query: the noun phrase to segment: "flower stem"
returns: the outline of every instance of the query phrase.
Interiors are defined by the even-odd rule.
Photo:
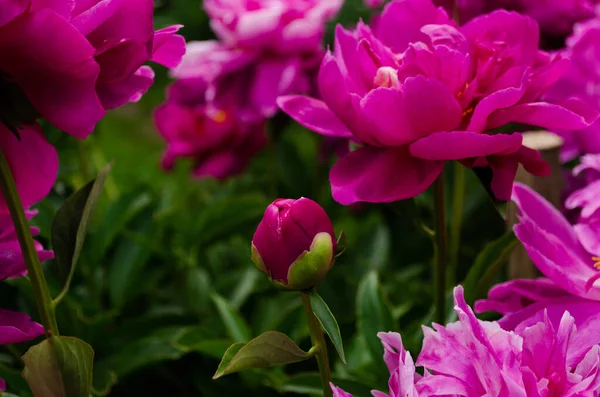
[[[9,210],[16,232],[29,275],[33,290],[38,311],[40,316],[40,320],[45,329],[47,336],[58,336],[59,334],[50,292],[47,285],[31,232],[31,231],[23,206],[16,188],[15,182],[11,170],[4,153],[0,150],[0,187]]]
[[[453,200],[452,203],[452,223],[450,228],[449,243],[449,258],[448,281],[450,285],[454,285],[454,280],[456,276],[458,264],[458,257],[460,242],[462,221],[464,205],[465,191],[465,167],[458,162],[454,162]]]
[[[308,293],[304,292],[301,292],[304,307],[307,317],[313,348],[316,348],[316,356],[322,383],[324,397],[332,397],[333,393],[330,386],[331,378],[331,373],[327,349],[323,331],[319,322],[313,312]]]
[[[446,217],[445,194],[445,182],[444,173],[442,172],[434,184],[435,229],[436,247],[436,254],[434,274],[435,296],[435,310],[434,321],[440,324],[445,324],[446,313],[446,264],[447,260],[446,247]]]

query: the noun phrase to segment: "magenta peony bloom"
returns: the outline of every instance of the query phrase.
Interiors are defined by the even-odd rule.
[[[211,19],[211,25],[221,41],[188,42],[188,51],[181,65],[173,71],[173,76],[179,79],[202,78],[211,88],[212,93],[222,80],[229,80],[231,75],[244,74],[248,80],[248,84],[244,84],[249,102],[248,105],[264,117],[271,117],[278,111],[276,100],[277,96],[295,93],[308,93],[312,91],[314,75],[323,54],[322,43],[326,22],[333,17],[342,5],[342,0],[321,1],[317,0],[276,0],[258,1],[236,0],[231,1],[217,0],[204,1],[204,6]]]
[[[262,220],[258,226],[252,241],[252,258],[257,267],[279,286],[285,289],[294,290],[305,290],[313,287],[326,275],[333,263],[336,247],[336,239],[332,224],[324,209],[315,202],[306,198],[294,199],[278,199],[268,206]]]
[[[568,64],[565,59],[538,51],[539,31],[535,21],[515,13],[500,11],[480,16],[458,29],[441,8],[437,8],[428,0],[397,0],[386,5],[374,29],[360,23],[353,32],[338,26],[334,52],[329,52],[322,62],[318,81],[322,100],[299,96],[285,96],[278,99],[280,107],[302,125],[323,135],[350,139],[361,146],[339,160],[330,173],[333,197],[343,205],[359,201],[374,202],[390,202],[413,197],[421,193],[438,177],[446,160],[458,160],[468,167],[490,167],[493,172],[491,187],[498,199],[509,199],[515,173],[520,162],[532,174],[546,175],[550,170],[538,153],[522,146],[521,134],[492,133],[494,129],[513,123],[536,125],[544,128],[575,129],[587,127],[598,115],[584,107],[579,101],[570,100],[560,105],[537,101],[543,92],[560,77]]]
[[[184,39],[175,35],[176,29],[170,28],[154,33],[153,28],[153,0],[134,0],[48,1],[26,0],[7,6],[0,18],[0,49],[5,56],[0,61],[0,83],[7,94],[3,101],[2,121],[11,128],[33,123],[36,117],[41,116],[60,129],[79,138],[85,138],[104,115],[106,110],[119,106],[130,100],[136,100],[152,83],[152,70],[142,65],[150,59],[173,67],[184,53]]]
[[[193,174],[197,177],[213,177],[219,179],[225,179],[243,171],[252,158],[267,144],[264,118],[256,116],[254,112],[247,109],[243,93],[244,75],[238,75],[220,84],[212,101],[206,101],[207,84],[200,79],[186,79],[175,82],[169,89],[167,102],[156,110],[155,115],[156,126],[167,143],[167,147],[163,160],[163,167],[168,170],[172,168],[177,158],[191,158],[194,162]]]
[[[570,96],[577,96],[596,109],[600,109],[600,16],[593,19],[576,25],[573,35],[568,38],[565,53],[572,60],[571,65],[564,76],[553,86],[549,93],[548,97],[559,98]],[[561,154],[563,160],[568,161],[581,154],[593,154],[600,153],[600,122],[597,121],[589,127],[578,131],[558,131],[565,141]]]
[[[0,280],[15,278],[24,276],[27,272],[26,266],[12,220],[8,212],[0,213]],[[41,244],[36,241],[35,245],[41,262],[54,258],[53,251],[44,250]],[[35,215],[36,211],[25,211],[29,219]],[[32,235],[37,235],[40,231],[35,228],[31,228]]]
[[[581,357],[600,340],[600,288],[597,252],[587,250],[595,247],[588,242],[595,237],[600,229],[570,225],[561,213],[537,193],[522,185],[516,183],[512,197],[519,209],[519,222],[514,229],[534,263],[547,278],[532,280],[516,280],[497,285],[490,290],[488,299],[476,302],[475,308],[478,312],[487,311],[497,311],[505,316],[498,323],[505,329],[519,332],[537,323],[547,316],[556,328],[566,310],[572,315],[579,332],[573,345],[574,357]]]
[[[445,326],[434,324],[433,329],[423,326],[424,334],[423,347],[415,365],[424,367],[426,373],[422,377],[416,373],[411,355],[404,349],[400,335],[396,333],[379,333],[385,349],[384,359],[390,371],[389,397],[468,396],[529,397],[554,396],[597,396],[600,390],[600,347],[597,340],[581,354],[576,355],[581,332],[574,325],[573,317],[564,311],[556,327],[547,316],[518,333],[503,330],[496,322],[479,321],[464,300],[462,286],[454,289],[455,308],[459,321]],[[334,395],[338,397],[352,396],[333,386]],[[374,391],[373,397],[388,397],[385,393]]]

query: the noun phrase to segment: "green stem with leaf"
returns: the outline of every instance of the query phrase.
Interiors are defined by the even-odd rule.
[[[331,373],[326,343],[321,325],[319,321],[314,314],[308,293],[304,292],[301,292],[302,299],[308,322],[309,330],[313,346],[310,351],[315,353],[319,369],[323,390],[323,397],[333,397],[333,393],[330,386],[331,380]]]
[[[47,284],[34,242],[30,227],[21,200],[17,191],[12,171],[4,154],[0,149],[0,187],[11,216],[19,242],[27,269],[29,278],[31,282],[37,308],[40,316],[40,320],[45,329],[47,336],[59,336],[52,298]]]
[[[434,184],[434,205],[436,252],[434,274],[435,296],[435,308],[434,321],[440,324],[444,324],[446,316],[446,265],[447,261],[446,244],[446,215],[445,192],[445,182],[444,173],[442,172]]]

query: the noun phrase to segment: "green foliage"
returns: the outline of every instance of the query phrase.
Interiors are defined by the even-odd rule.
[[[339,355],[340,358],[344,364],[347,364],[343,344],[343,340],[341,336],[339,326],[336,319],[323,299],[315,291],[311,291],[309,294],[311,305],[314,313],[323,328],[329,337]]]
[[[231,346],[225,353],[213,378],[216,379],[228,374],[254,368],[265,368],[279,365],[295,363],[307,360],[312,357],[312,354],[303,351],[288,337],[281,333],[273,331],[269,331],[245,343],[237,343]]]

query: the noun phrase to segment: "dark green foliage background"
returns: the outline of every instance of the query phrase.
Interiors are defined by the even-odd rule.
[[[276,291],[249,261],[250,240],[266,206],[277,197],[309,197],[321,203],[330,214],[337,232],[345,231],[347,249],[318,289],[339,321],[349,364],[344,366],[331,348],[335,376],[341,385],[359,397],[367,397],[371,388],[386,390],[388,374],[381,359],[382,351],[374,332],[392,330],[402,332],[406,346],[416,355],[421,341],[421,324],[430,322],[433,289],[431,282],[433,246],[427,235],[415,226],[416,207],[426,225],[431,225],[432,201],[429,191],[411,204],[340,206],[331,199],[327,175],[334,158],[320,160],[320,137],[291,122],[282,130],[272,124],[270,133],[280,137],[257,157],[245,174],[221,184],[211,180],[196,181],[188,178],[189,163],[182,162],[171,175],[163,172],[159,165],[163,143],[152,125],[152,110],[164,99],[164,90],[169,81],[166,71],[157,67],[157,83],[141,101],[111,112],[81,148],[71,136],[47,128],[49,137],[59,150],[61,162],[59,180],[50,196],[36,207],[41,211],[34,221],[41,228],[41,240],[47,247],[51,220],[61,202],[114,159],[115,164],[95,214],[70,293],[58,309],[60,333],[83,339],[95,348],[94,395],[127,396],[265,396],[319,394],[316,363],[311,361],[282,368],[247,372],[210,380],[227,345],[254,337],[267,330],[283,331],[308,350],[310,341],[298,294]],[[503,235],[505,225],[475,176],[469,171],[457,279],[462,281],[483,245]],[[186,25],[182,32],[188,40],[211,38],[208,22],[198,2],[187,0],[164,0],[157,5],[156,27],[179,23]],[[22,396],[32,395],[19,374],[22,364],[18,358],[27,348],[27,344],[0,349],[0,376],[8,381],[10,392]],[[0,290],[1,306],[26,311],[36,317],[29,284],[23,279],[5,283]],[[348,0],[339,18],[347,27],[369,14],[360,0]],[[51,261],[46,270],[54,295],[58,294],[60,284],[57,270]],[[448,193],[452,193],[453,167],[447,166]],[[82,148],[88,173],[81,166]],[[221,296],[228,304],[215,305]],[[333,24],[327,37],[331,43]]]

